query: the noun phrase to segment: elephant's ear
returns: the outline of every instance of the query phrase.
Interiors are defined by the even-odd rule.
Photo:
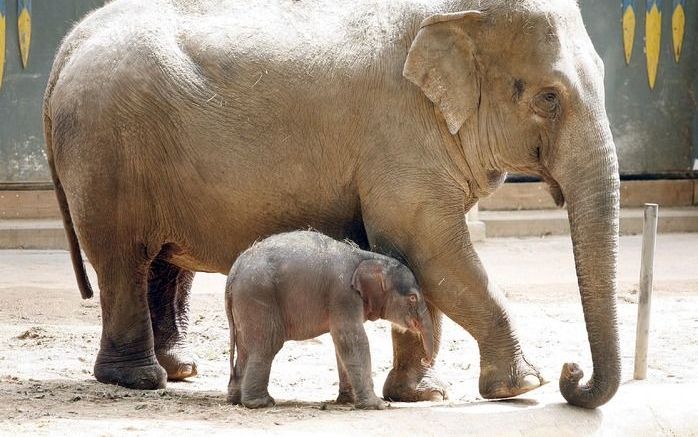
[[[409,50],[403,71],[404,77],[421,88],[424,93],[440,110],[451,134],[455,135],[464,123],[477,109],[480,97],[479,82],[474,54],[475,46],[471,35],[482,19],[482,13],[478,11],[466,11],[462,12],[433,15],[422,21],[420,28]]]
[[[386,271],[384,265],[380,261],[374,260],[366,260],[361,262],[354,272],[351,285],[360,295],[364,303],[364,314],[367,319],[373,321],[381,317],[385,306],[386,296],[386,284],[385,286]]]

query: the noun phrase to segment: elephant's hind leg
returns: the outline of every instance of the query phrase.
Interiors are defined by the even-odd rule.
[[[170,380],[180,380],[197,375],[197,367],[192,358],[187,355],[185,345],[188,323],[189,299],[194,272],[180,268],[158,257],[151,263],[148,281],[148,302],[154,337],[154,348],[158,362],[164,367]]]
[[[123,245],[116,243],[106,253],[102,252],[91,257],[99,280],[103,325],[100,348],[94,368],[94,373],[97,380],[104,383],[115,384],[130,388],[141,389],[156,389],[165,387],[167,374],[156,359],[147,297],[147,277],[151,259],[147,256],[148,251],[141,244]]]

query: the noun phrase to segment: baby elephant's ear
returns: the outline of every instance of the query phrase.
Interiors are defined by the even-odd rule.
[[[386,289],[385,284],[386,271],[382,262],[375,260],[366,260],[361,262],[354,272],[351,285],[354,289],[358,291],[364,302],[364,309],[366,318],[373,321],[379,318],[382,314],[386,298],[385,293]]]

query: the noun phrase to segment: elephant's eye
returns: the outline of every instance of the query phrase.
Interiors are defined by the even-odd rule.
[[[410,294],[408,297],[409,301],[412,303],[416,303],[417,301],[417,296],[413,294]]]
[[[559,94],[554,90],[547,89],[537,95],[533,103],[533,110],[539,115],[548,118],[555,118],[559,115],[560,107]]]

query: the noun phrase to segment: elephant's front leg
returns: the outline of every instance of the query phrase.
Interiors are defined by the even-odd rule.
[[[525,359],[502,296],[490,282],[482,265],[470,242],[464,217],[465,198],[458,188],[450,190],[442,185],[439,192],[424,193],[425,189],[419,187],[391,194],[366,207],[365,223],[371,242],[376,250],[406,258],[417,277],[429,302],[468,331],[477,341],[481,356],[480,391],[485,398],[501,398],[515,396],[540,386],[543,382],[537,370]],[[429,368],[422,365],[423,349],[415,335],[393,331],[394,363],[384,388],[385,398],[410,401],[435,398],[444,391]],[[436,345],[439,339],[439,323],[435,323]],[[415,195],[425,200],[418,205],[414,204]],[[405,205],[410,205],[408,214]]]
[[[478,257],[469,242],[464,241],[463,247],[453,248],[460,255],[435,258],[420,269],[420,274],[429,291],[428,296],[432,303],[458,324],[466,329],[477,341],[480,353],[480,366],[479,389],[481,395],[487,399],[506,398],[516,396],[539,387],[545,382],[535,367],[525,358],[506,306],[505,298],[499,290],[489,279]],[[463,240],[467,240],[467,231]]]
[[[349,376],[345,367],[341,360],[340,356],[336,352],[336,359],[338,371],[339,379],[339,393],[335,403],[342,404],[351,404],[355,402],[354,392],[351,383]]]
[[[167,371],[168,379],[173,380],[180,380],[197,375],[197,365],[188,354],[185,342],[187,331],[189,304],[189,297],[194,273],[180,268],[161,259],[156,258],[151,264],[148,280],[148,300],[153,330],[155,351],[158,362]]]

